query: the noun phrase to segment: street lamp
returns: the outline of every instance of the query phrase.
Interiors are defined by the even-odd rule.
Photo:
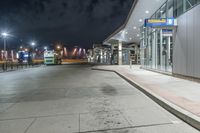
[[[44,49],[46,52],[48,48],[47,47],[46,45],[44,48]]]
[[[57,46],[57,48],[59,51],[61,47],[59,46]]]
[[[3,37],[7,37],[8,35],[8,33],[4,32],[2,34]]]
[[[35,50],[35,45],[37,44],[33,41],[32,40],[31,44],[33,51],[32,49],[33,59],[35,58],[35,52],[34,54]]]
[[[36,43],[35,42],[31,42],[31,45],[33,49],[34,52],[35,48]]]
[[[8,35],[8,33],[5,32],[1,33],[1,34],[4,40],[4,53],[6,50],[6,39]],[[5,56],[5,55],[4,54],[4,56]]]
[[[0,34],[2,35],[4,42],[4,55],[3,53],[4,57],[4,68],[5,70],[6,60],[6,39],[8,35],[8,33],[4,32]]]
[[[28,48],[25,48],[25,51],[28,52]]]
[[[36,45],[35,42],[31,42],[31,45],[34,46]]]

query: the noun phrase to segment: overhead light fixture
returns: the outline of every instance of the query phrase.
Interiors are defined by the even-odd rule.
[[[144,12],[147,14],[149,14],[149,11],[147,10]]]
[[[0,34],[4,37],[7,37],[8,35],[8,33],[4,32]]]
[[[139,18],[139,22],[142,22],[144,20],[140,19]]]
[[[128,34],[127,30],[125,33]]]
[[[141,35],[137,34],[137,38],[138,37]]]
[[[137,29],[138,28],[134,26],[133,29]]]
[[[35,42],[31,42],[31,45],[34,46],[37,44]]]
[[[129,38],[129,40],[132,40],[132,38]]]
[[[48,49],[46,45],[44,48],[44,50],[47,50]]]

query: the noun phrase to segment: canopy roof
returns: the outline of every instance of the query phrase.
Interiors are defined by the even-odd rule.
[[[139,44],[140,40],[140,27],[144,24],[144,20],[147,18],[150,18],[162,5],[167,0],[135,0],[132,7],[130,12],[124,24],[119,28],[104,41],[103,44],[110,45],[116,43],[117,41],[121,41],[127,43],[134,43]]]

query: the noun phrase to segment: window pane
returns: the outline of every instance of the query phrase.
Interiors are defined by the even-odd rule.
[[[188,3],[193,6],[194,5],[197,3],[197,0],[187,0]]]
[[[177,17],[181,15],[184,11],[182,10],[184,9],[183,6],[183,0],[174,0],[174,16]]]
[[[191,8],[198,3],[199,0],[185,0],[186,10],[190,9]]]
[[[157,19],[161,18],[161,13],[160,8],[156,13],[156,17]]]
[[[174,17],[173,12],[173,0],[168,0],[168,4],[167,2],[168,8],[168,18],[170,18]]]
[[[166,18],[166,2],[161,8],[160,13],[161,11],[161,18]]]

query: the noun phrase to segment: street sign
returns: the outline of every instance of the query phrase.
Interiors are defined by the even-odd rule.
[[[173,36],[173,30],[171,29],[162,29],[162,32],[163,36]]]
[[[165,27],[176,27],[177,25],[177,20],[173,18],[163,18],[161,19],[145,19],[145,27],[162,28]]]

